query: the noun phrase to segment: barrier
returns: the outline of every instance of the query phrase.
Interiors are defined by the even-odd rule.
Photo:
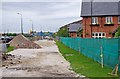
[[[91,58],[96,61],[100,63],[102,62],[102,58],[103,60],[103,64],[110,67],[114,68],[118,62],[118,57],[120,54],[120,38],[100,38],[102,39],[95,38],[97,39],[93,38],[74,38],[64,37],[60,37],[60,41],[67,46],[77,51],[78,51],[88,57]],[[120,68],[120,65],[119,66]]]

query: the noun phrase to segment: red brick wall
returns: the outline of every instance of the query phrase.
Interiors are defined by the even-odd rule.
[[[77,37],[77,33],[75,32],[70,32],[69,36],[70,34],[70,37]]]
[[[113,16],[113,21],[114,25],[110,26],[105,26],[104,24],[106,23],[106,19],[105,18],[107,17],[98,17],[98,22],[99,26],[90,26],[91,22],[91,17],[85,17],[87,18],[83,17],[83,38],[91,38],[92,35],[90,34],[93,32],[105,32],[106,33],[106,37],[112,37],[112,34],[109,34],[114,31],[115,31],[116,27],[117,29],[119,24],[118,23],[118,16]]]

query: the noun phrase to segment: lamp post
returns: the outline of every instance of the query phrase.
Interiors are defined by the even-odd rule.
[[[20,15],[21,15],[21,34],[23,34],[23,25],[22,14],[20,13],[16,13]]]
[[[33,20],[29,20],[32,22],[32,33],[34,31],[33,26]]]

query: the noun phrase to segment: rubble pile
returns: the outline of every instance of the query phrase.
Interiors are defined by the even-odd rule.
[[[2,67],[6,67],[14,65],[21,63],[22,63],[21,58],[21,56],[17,56],[9,54],[2,54]]]
[[[14,38],[9,42],[10,46],[13,46],[17,48],[41,48],[39,45],[31,41],[21,34],[19,35]]]

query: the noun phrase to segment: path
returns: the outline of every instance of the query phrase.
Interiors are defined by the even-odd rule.
[[[21,56],[21,59],[22,63],[11,66],[10,66],[7,68],[3,67],[1,68],[2,70],[2,76],[5,77],[73,77],[78,76],[74,72],[69,70],[70,66],[69,62],[66,61],[59,52],[57,47],[54,41],[51,41],[44,40],[40,41],[37,41],[38,44],[42,45],[42,48],[40,49],[18,49],[11,52],[10,53],[14,55]]]

